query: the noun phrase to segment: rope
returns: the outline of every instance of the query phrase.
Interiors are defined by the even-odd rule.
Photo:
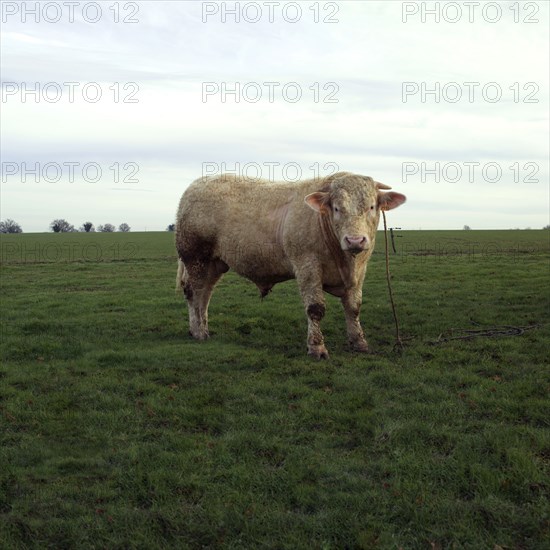
[[[402,340],[400,334],[399,324],[396,311],[391,284],[391,277],[389,265],[389,252],[388,247],[387,226],[385,212],[383,209],[382,213],[384,225],[385,247],[385,255],[386,275],[390,299],[395,325],[396,340],[394,346],[394,351],[401,351],[405,348]]]

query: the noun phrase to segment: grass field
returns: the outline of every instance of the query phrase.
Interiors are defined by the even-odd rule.
[[[182,298],[174,294],[176,264],[172,233],[88,234],[27,234],[1,237],[2,363],[0,373],[0,548],[265,548],[550,549],[549,314],[549,231],[402,231],[392,258],[393,290],[407,347],[402,355],[393,352],[393,323],[384,274],[383,235],[379,236],[366,278],[362,321],[373,355],[357,355],[347,349],[343,313],[338,300],[329,297],[323,328],[331,360],[317,363],[305,355],[306,322],[295,281],[281,284],[262,302],[255,286],[229,272],[215,291],[210,308],[211,340],[200,344],[187,337],[187,311]],[[498,326],[537,326],[518,336],[484,337],[433,344],[439,338],[460,334],[449,329],[478,329]]]

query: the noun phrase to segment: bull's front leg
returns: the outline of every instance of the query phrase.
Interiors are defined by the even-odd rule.
[[[359,352],[368,352],[369,348],[362,329],[359,318],[360,310],[362,302],[362,287],[358,286],[347,290],[341,299],[342,304],[344,309],[348,339],[353,349]]]
[[[317,359],[328,359],[329,355],[324,343],[323,335],[320,327],[320,323],[324,316],[326,308],[325,303],[320,272],[308,266],[307,269],[300,270],[297,274],[297,279],[305,309],[308,321],[307,350],[307,354]]]

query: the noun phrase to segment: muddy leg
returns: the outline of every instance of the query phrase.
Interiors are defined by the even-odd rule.
[[[320,327],[320,323],[325,314],[326,309],[320,273],[308,266],[308,269],[301,270],[297,275],[297,278],[308,321],[307,351],[309,355],[317,359],[328,359],[329,355],[324,343],[323,335]]]
[[[212,292],[216,284],[222,276],[228,269],[226,264],[218,260],[213,260],[208,262],[200,262],[186,264],[183,280],[183,291],[188,302],[189,318],[189,333],[196,339],[203,340],[209,337],[208,326],[208,307]]]
[[[357,288],[348,290],[341,299],[344,310],[348,337],[350,343],[355,351],[364,352],[368,352],[368,344],[366,340],[359,320],[359,316],[362,300],[362,288]]]

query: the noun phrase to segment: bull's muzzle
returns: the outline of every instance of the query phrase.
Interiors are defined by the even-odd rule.
[[[368,241],[367,237],[361,235],[357,236],[345,235],[344,240],[347,250],[353,253],[357,253],[362,251],[366,249],[368,245]]]

